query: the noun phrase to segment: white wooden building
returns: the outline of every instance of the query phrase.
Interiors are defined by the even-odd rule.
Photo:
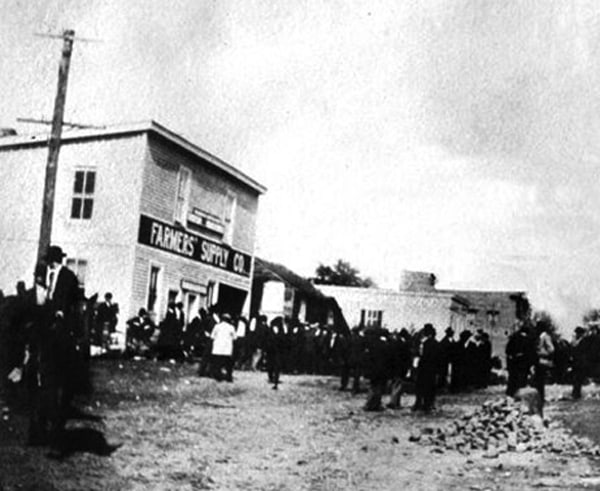
[[[61,246],[67,255],[66,264],[76,272],[88,295],[110,291],[120,306],[120,326],[142,306],[161,318],[169,301],[183,301],[190,314],[202,306],[218,304],[221,309],[236,313],[249,308],[257,213],[259,197],[266,189],[252,178],[156,122],[151,121],[132,125],[89,130],[72,130],[63,132],[58,169],[51,243]],[[47,134],[36,137],[15,135],[0,138],[0,258],[0,287],[6,295],[14,292],[16,281],[23,280],[31,286],[38,244],[47,150]]]

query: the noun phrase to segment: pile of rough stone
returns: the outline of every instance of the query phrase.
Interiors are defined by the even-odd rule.
[[[435,428],[428,427],[412,433],[408,440],[434,446],[433,451],[439,453],[450,450],[466,453],[481,451],[485,457],[493,458],[504,452],[525,452],[529,451],[540,452],[548,451],[568,455],[600,455],[600,449],[588,440],[571,434],[557,422],[547,423],[538,416],[529,416],[521,404],[509,398],[486,401],[479,409],[452,422],[443,427]]]

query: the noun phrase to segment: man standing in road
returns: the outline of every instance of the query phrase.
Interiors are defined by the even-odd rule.
[[[589,358],[588,351],[588,345],[586,331],[583,327],[579,326],[575,328],[574,334],[574,338],[572,342],[571,360],[572,366],[572,397],[575,401],[581,399],[582,393],[582,386],[585,379],[588,374],[589,366],[588,362]]]
[[[225,380],[228,382],[233,382],[233,354],[235,335],[235,328],[231,322],[231,317],[225,312],[221,317],[221,321],[215,325],[211,333],[211,338],[213,342],[212,347],[212,355],[214,374],[214,378],[220,382],[222,379],[222,371],[224,367],[226,371],[226,376]]]
[[[508,377],[506,392],[508,396],[514,397],[518,389],[527,386],[527,378],[531,367],[535,361],[535,346],[532,338],[525,323],[521,321],[516,332],[510,335],[505,351],[507,363]]]
[[[439,364],[438,387],[441,389],[446,387],[448,383],[448,375],[450,371],[449,368],[454,362],[455,349],[454,330],[449,326],[445,331],[445,335],[439,343]],[[454,371],[454,366],[451,367]]]
[[[438,372],[438,344],[435,338],[436,334],[433,325],[428,323],[424,325],[419,346],[419,355],[417,367],[417,371],[415,391],[416,399],[412,410],[422,410],[426,412],[430,412],[434,409],[434,405],[436,392],[436,376]]]
[[[45,257],[47,265],[46,278],[46,303],[48,324],[41,341],[38,382],[39,386],[42,420],[40,429],[43,434],[46,418],[49,423],[49,437],[51,446],[56,448],[60,446],[72,398],[75,394],[77,377],[81,375],[77,362],[77,352],[75,346],[77,323],[77,307],[80,295],[78,280],[74,273],[61,264],[65,255],[59,246],[50,246]]]
[[[539,322],[536,327],[538,334],[535,346],[537,357],[534,374],[534,385],[539,394],[538,405],[538,413],[543,417],[543,409],[545,402],[545,385],[548,377],[554,365],[554,358],[555,348],[549,330],[548,326],[544,323]]]

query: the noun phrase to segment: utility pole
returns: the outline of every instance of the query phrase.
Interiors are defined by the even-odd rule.
[[[65,30],[62,35],[63,43],[62,54],[59,67],[57,93],[55,99],[50,138],[48,146],[48,154],[46,168],[42,212],[37,258],[39,263],[42,260],[51,242],[52,226],[58,158],[60,147],[65,103],[70,62],[75,33],[74,30]]]

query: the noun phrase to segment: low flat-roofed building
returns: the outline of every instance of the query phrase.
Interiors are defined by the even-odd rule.
[[[399,291],[389,289],[318,285],[318,287],[323,293],[336,299],[350,327],[359,326],[376,326],[385,327],[391,331],[398,331],[403,328],[410,330],[418,330],[426,323],[432,323],[439,332],[450,326],[456,331],[460,331],[466,328],[468,310],[469,304],[459,296],[452,293]]]
[[[525,291],[513,291],[457,290],[435,288],[436,275],[426,272],[404,272],[399,290],[387,289],[317,285],[323,293],[336,299],[350,327],[357,325],[365,326],[378,325],[396,331],[402,328],[419,329],[426,323],[434,324],[440,339],[445,329],[451,327],[457,335],[466,330],[474,332],[481,330],[489,335],[494,356],[505,359],[505,349],[508,337],[513,331],[518,321],[526,318],[531,311]]]
[[[514,331],[518,321],[526,318],[530,312],[530,306],[525,292],[519,291],[450,290],[441,289],[436,291],[459,295],[469,303],[469,310],[467,318],[467,328],[473,332],[481,329],[489,335],[495,355],[505,360],[505,348],[510,334]]]

